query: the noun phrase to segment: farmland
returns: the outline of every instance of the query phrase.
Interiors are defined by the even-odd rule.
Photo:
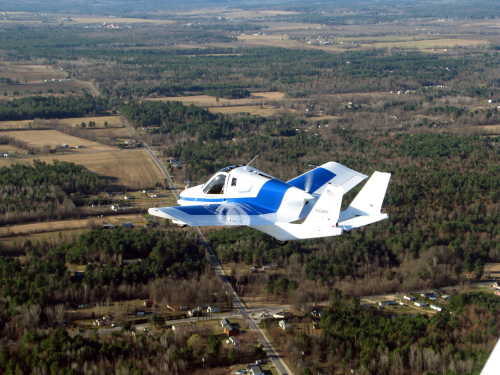
[[[185,314],[169,310],[213,304],[231,312],[231,294],[209,266],[204,248],[190,227],[182,228],[146,215],[148,207],[176,205],[175,198],[145,145],[149,145],[181,190],[189,180],[198,185],[227,165],[246,164],[258,154],[254,167],[286,181],[323,162],[336,161],[368,176],[376,170],[392,173],[384,207],[391,219],[338,237],[276,245],[271,237],[246,227],[205,227],[202,231],[244,304],[256,309],[272,304],[294,306],[287,333],[270,318],[261,324],[276,348],[287,355],[293,373],[420,373],[478,373],[496,340],[498,303],[490,285],[499,274],[499,190],[500,74],[498,5],[484,0],[452,1],[453,7],[435,2],[361,2],[262,4],[231,3],[231,7],[212,9],[187,1],[168,10],[163,2],[142,1],[40,3],[37,12],[27,12],[26,0],[5,0],[0,18],[0,167],[2,171],[0,190],[0,307],[0,373],[149,373],[196,374],[233,372],[266,356],[254,337],[242,333],[239,351],[214,323],[185,324],[177,333],[163,320]],[[456,284],[444,314],[408,306],[379,309],[361,297],[430,290]],[[117,327],[94,330],[96,318],[114,314]],[[322,318],[309,314],[319,301],[326,301]],[[469,282],[488,278],[488,287],[467,289]],[[344,196],[345,207],[356,193],[356,189]],[[146,300],[153,300],[152,307],[143,309]],[[249,321],[239,320],[245,330]]]

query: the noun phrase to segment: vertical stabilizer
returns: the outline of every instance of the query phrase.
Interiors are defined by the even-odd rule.
[[[339,225],[348,230],[386,219],[387,219],[389,215],[381,213],[382,205],[391,175],[390,173],[375,172],[347,209],[341,213]]]
[[[323,225],[326,223],[335,227],[339,218],[343,194],[345,189],[341,186],[336,186],[329,184],[327,184],[325,189],[303,224],[315,224],[315,223]]]

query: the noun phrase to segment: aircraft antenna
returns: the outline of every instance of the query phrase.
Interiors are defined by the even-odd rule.
[[[256,155],[247,165],[248,166],[260,155]]]

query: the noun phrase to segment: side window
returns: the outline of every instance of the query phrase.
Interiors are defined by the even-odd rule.
[[[231,185],[232,186],[236,186],[237,180],[236,178],[232,178]]]
[[[203,188],[203,192],[206,194],[221,194],[223,193],[226,176],[225,174],[220,174],[213,179]]]

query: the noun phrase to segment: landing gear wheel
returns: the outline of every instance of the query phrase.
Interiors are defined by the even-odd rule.
[[[274,237],[274,241],[277,242],[275,243],[281,246],[286,246],[284,245],[288,244],[289,241],[281,241],[275,238]]]

